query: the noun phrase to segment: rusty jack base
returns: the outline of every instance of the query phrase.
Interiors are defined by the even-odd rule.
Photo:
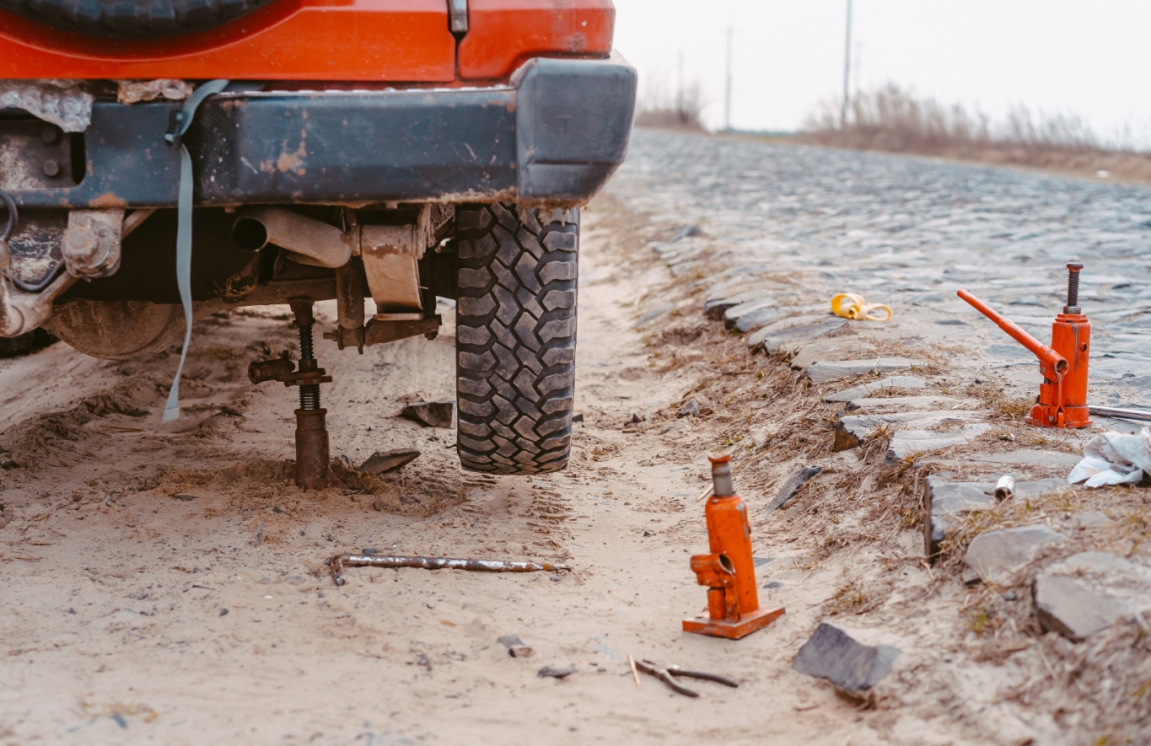
[[[769,625],[784,613],[784,608],[763,609],[759,608],[746,505],[740,496],[735,493],[730,470],[730,455],[710,457],[715,493],[708,501],[705,510],[711,554],[692,556],[691,567],[696,574],[698,582],[708,588],[708,615],[682,620],[683,631],[731,639],[739,639]]]
[[[303,490],[327,488],[330,476],[330,454],[329,439],[325,421],[326,409],[320,408],[320,384],[333,381],[314,358],[312,328],[314,321],[311,298],[300,298],[289,301],[295,316],[294,324],[299,329],[301,346],[301,359],[297,370],[285,350],[278,359],[251,363],[248,372],[249,379],[256,384],[270,380],[282,381],[286,386],[300,386],[300,408],[295,411],[297,425],[295,433],[296,451],[295,483]]]

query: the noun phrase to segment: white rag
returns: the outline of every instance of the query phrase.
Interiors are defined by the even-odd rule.
[[[1096,436],[1085,445],[1084,458],[1073,468],[1067,480],[1071,484],[1083,482],[1089,487],[1096,487],[1123,484],[1134,484],[1141,481],[1145,473],[1151,474],[1151,430],[1144,426],[1138,435],[1110,431]]]

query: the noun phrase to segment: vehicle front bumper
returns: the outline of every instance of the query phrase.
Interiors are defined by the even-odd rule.
[[[572,205],[586,203],[607,180],[625,157],[633,118],[637,78],[635,70],[619,57],[603,60],[535,58],[525,62],[505,87],[360,91],[226,92],[207,99],[198,109],[193,127],[184,139],[194,159],[195,203],[203,207],[251,204],[333,204],[364,205],[388,202],[475,202],[510,201]],[[175,207],[178,195],[179,153],[164,141],[171,113],[183,104],[168,102],[127,105],[97,101],[89,128],[72,142],[83,149],[84,176],[72,186],[7,190],[21,207],[114,208]]]

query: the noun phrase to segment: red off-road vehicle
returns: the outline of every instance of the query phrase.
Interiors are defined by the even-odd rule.
[[[436,297],[456,299],[458,450],[466,469],[521,474],[559,470],[569,458],[573,395],[579,210],[621,164],[628,142],[635,98],[636,72],[610,50],[615,12],[610,0],[0,0],[0,337],[14,338],[44,327],[77,349],[100,358],[123,359],[161,349],[189,327],[187,318],[222,307],[292,302],[302,334],[301,362],[271,361],[252,367],[253,381],[274,379],[302,386],[297,444],[326,463],[326,437],[317,392],[325,377],[311,350],[311,302],[337,299],[339,326],[323,335],[344,350],[437,332]],[[375,300],[376,315],[364,314],[366,297]]]

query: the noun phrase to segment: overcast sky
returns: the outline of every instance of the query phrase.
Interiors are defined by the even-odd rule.
[[[945,102],[960,102],[999,118],[1015,103],[1050,112],[1071,112],[1081,115],[1101,134],[1112,133],[1129,124],[1143,141],[1151,130],[1151,0],[854,0],[852,54],[859,57],[859,83],[865,90],[893,81]],[[732,123],[735,128],[787,130],[798,128],[820,100],[842,95],[846,0],[617,0],[616,48],[640,71],[642,93],[663,80],[668,91],[675,92],[678,54],[682,52],[686,79],[700,81],[708,103],[704,119],[713,126],[722,124],[726,34],[729,24],[734,30]]]

